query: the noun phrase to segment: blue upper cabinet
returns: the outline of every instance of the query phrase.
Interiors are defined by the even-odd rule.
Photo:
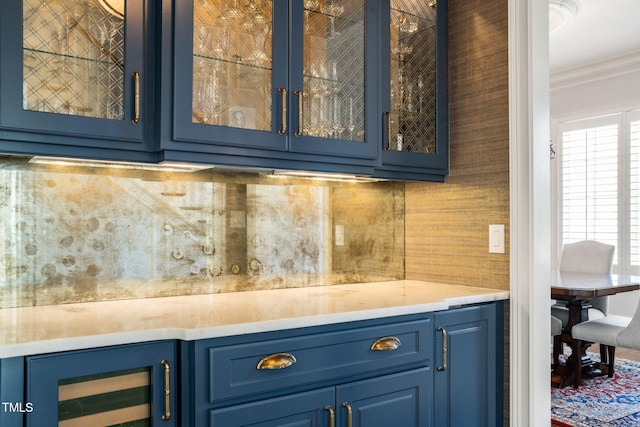
[[[76,0],[60,2],[51,2],[40,0],[12,0],[3,3],[3,11],[0,17],[0,130],[2,151],[30,154],[53,154],[92,157],[116,157],[108,154],[109,149],[138,151],[132,159],[143,160],[152,145],[153,88],[154,79],[146,65],[153,51],[153,22],[150,1],[110,1]]]
[[[379,163],[379,122],[376,117],[378,72],[377,2],[361,0],[272,0],[252,0],[244,1],[209,0],[175,3],[175,25],[173,84],[173,92],[164,95],[173,98],[173,110],[164,114],[173,121],[173,128],[164,127],[160,145],[166,157],[185,159],[185,152],[193,152],[192,159],[233,164],[240,161],[246,166],[344,171],[372,173],[372,167]]]
[[[380,42],[382,70],[381,97],[384,134],[382,138],[382,166],[376,170],[376,177],[399,179],[443,181],[449,167],[449,119],[447,42],[448,22],[448,0],[391,0],[385,3],[380,15],[383,29]]]
[[[447,1],[407,0],[139,0],[71,0],[67,1],[7,0],[0,18],[0,152],[145,162],[180,161],[233,167],[346,173],[390,179],[443,181],[448,167]]]

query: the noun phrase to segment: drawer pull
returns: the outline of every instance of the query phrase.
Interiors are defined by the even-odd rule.
[[[391,336],[387,337],[383,337],[378,339],[372,343],[370,349],[374,351],[392,351],[397,349],[401,346],[401,342],[398,338]]]
[[[446,329],[442,327],[437,327],[437,331],[441,332],[442,336],[442,347],[441,351],[442,355],[442,366],[437,367],[437,371],[445,371],[447,368],[447,357],[448,350],[447,337],[447,333]]]
[[[335,414],[333,409],[331,406],[327,405],[326,407],[325,405],[325,410],[329,412],[329,427],[335,427]]]
[[[384,150],[387,151],[391,150],[392,138],[392,131],[391,126],[392,122],[391,117],[391,112],[385,112],[383,113],[386,119],[387,123],[387,144]]]
[[[294,93],[298,98],[298,130],[293,134],[297,137],[302,136],[304,131],[303,114],[303,107],[304,109],[303,102],[303,92],[299,90],[295,90]]]
[[[171,415],[170,404],[171,399],[170,394],[171,393],[170,388],[170,366],[167,360],[162,360],[161,363],[164,367],[164,379],[165,385],[164,389],[165,401],[165,410],[162,416],[162,420],[166,421],[170,420]]]
[[[347,427],[352,427],[352,408],[349,403],[345,402],[341,405],[347,410]]]
[[[281,94],[282,99],[281,102],[281,115],[282,125],[280,130],[279,128],[278,133],[282,135],[286,133],[287,129],[287,95],[286,88],[278,88],[278,90]]]
[[[132,71],[132,75],[134,79],[134,115],[132,119],[132,124],[138,124],[140,120],[140,75],[138,71]]]
[[[291,366],[297,362],[296,358],[292,354],[286,353],[277,353],[265,357],[260,360],[257,365],[256,369],[260,370],[264,370],[283,369]]]

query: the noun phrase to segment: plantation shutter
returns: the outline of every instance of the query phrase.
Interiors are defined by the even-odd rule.
[[[563,127],[562,138],[562,236],[563,244],[589,239],[618,246],[618,179],[619,119],[613,116],[571,123]]]
[[[629,218],[630,226],[630,263],[631,267],[640,267],[640,114],[636,114],[632,119],[629,126],[630,154],[629,158],[630,178],[630,196],[629,200],[630,210]]]

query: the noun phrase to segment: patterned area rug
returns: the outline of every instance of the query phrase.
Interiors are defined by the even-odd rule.
[[[572,387],[566,387],[562,389],[551,389],[551,416],[553,425],[569,427],[625,427],[640,426],[640,363],[617,358],[614,377],[610,378],[605,376],[591,379],[584,379],[582,385],[576,390]],[[595,360],[600,359],[597,354],[589,353],[590,357]]]

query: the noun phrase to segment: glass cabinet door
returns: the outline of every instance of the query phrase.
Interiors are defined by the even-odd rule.
[[[383,162],[425,167],[446,168],[447,161],[448,117],[447,71],[446,50],[446,0],[389,0],[390,7],[385,17],[388,21],[387,46],[388,62],[388,90],[384,93],[385,125]]]
[[[288,24],[286,2],[275,0],[195,0],[191,2],[179,2],[176,7],[175,76],[174,107],[176,139],[186,141],[227,144],[284,150],[287,127],[286,107],[287,103],[286,70]]]
[[[91,136],[133,140],[141,140],[146,113],[143,93],[147,79],[143,65],[144,2],[126,2],[122,0],[23,0],[7,8],[7,21],[3,21],[2,48],[3,54],[2,125],[77,136]],[[7,37],[12,31],[22,37]]]
[[[272,82],[272,21],[273,11],[271,2],[264,2],[259,0],[237,1],[195,1],[194,6],[192,122],[267,131],[272,128],[272,108],[271,104]]]
[[[360,0],[195,0],[176,4],[174,92],[174,139],[181,142],[244,147],[295,152],[303,155],[295,159],[314,160],[308,155],[318,155],[373,159],[377,158],[377,145],[374,141],[375,125],[374,108],[365,109],[365,105],[376,105],[375,90],[367,97],[367,88],[374,84],[377,74],[376,24],[364,25],[376,11],[376,2]]]
[[[33,404],[33,411],[25,415],[25,427],[56,426],[61,427],[84,426],[121,426],[174,427],[179,425],[176,344],[172,341],[153,342],[39,355],[26,357],[25,363],[26,375],[25,381],[27,402]]]
[[[295,109],[292,121],[295,125],[292,147],[295,151],[365,157],[376,155],[375,138],[375,113],[376,95],[375,78],[377,74],[375,24],[376,5],[372,1],[358,0],[304,0],[294,3],[293,13],[298,12],[296,3],[301,3],[303,7],[301,22],[293,28],[291,87],[294,95],[292,103]]]

